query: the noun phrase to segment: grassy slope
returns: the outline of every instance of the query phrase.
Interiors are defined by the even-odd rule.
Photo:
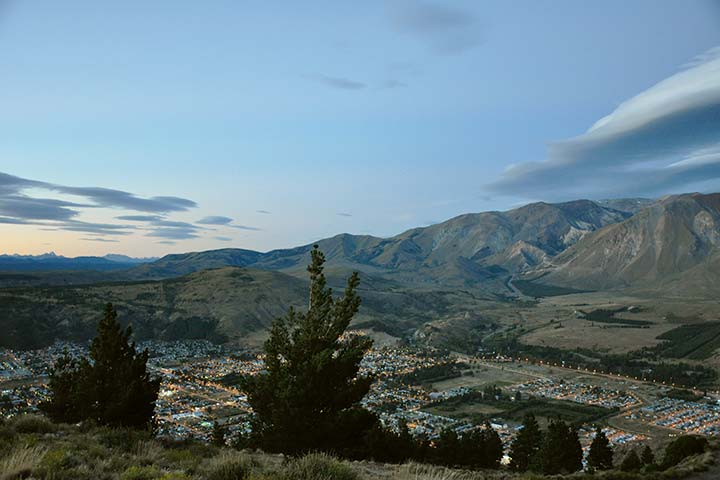
[[[389,465],[366,462],[343,462],[324,455],[313,454],[300,459],[286,460],[281,456],[244,452],[192,442],[176,442],[153,439],[146,433],[100,428],[85,428],[63,425],[54,425],[39,417],[21,417],[4,424],[0,423],[0,480],[27,478],[54,480],[271,480],[475,480],[544,478],[530,475],[518,475],[505,471],[481,471],[473,472],[414,464],[404,465]],[[605,472],[592,475],[575,474],[570,478],[621,479],[717,478],[720,469],[714,463],[717,452],[708,452],[704,455],[691,458],[668,472],[644,474],[618,474],[614,472]]]

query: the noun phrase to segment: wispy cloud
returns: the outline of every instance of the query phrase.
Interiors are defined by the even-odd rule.
[[[337,214],[338,216],[347,217],[352,217],[352,214],[344,212],[338,212]]]
[[[223,216],[207,216],[197,221],[198,224],[209,225],[226,225],[230,224],[233,220],[232,218]]]
[[[610,114],[599,120],[584,134],[568,140],[551,144],[547,161],[522,163],[508,168],[499,180],[487,186],[490,192],[508,195],[549,199],[578,197],[651,196],[688,190],[700,182],[715,184],[715,188],[720,187],[720,68],[720,49],[714,49],[689,64],[687,68],[664,80],[623,103]]]
[[[168,213],[185,211],[197,205],[191,200],[170,196],[141,197],[129,192],[101,187],[76,187],[23,178],[0,172],[0,224],[37,225],[46,230],[58,230],[112,236],[126,235],[143,229],[133,225],[84,221],[77,219],[84,209],[119,209],[142,212],[142,215],[122,215],[115,218],[122,221],[143,222],[156,228],[155,232],[160,236],[173,230],[173,238],[183,237],[188,238],[201,228],[185,222],[174,222],[164,218]],[[60,199],[31,196],[28,192],[36,193],[38,190],[69,196],[82,198],[82,202],[74,202]]]
[[[417,2],[403,2],[394,4],[390,12],[390,19],[393,26],[398,32],[414,36],[426,43],[434,52],[441,54],[457,54],[470,49],[482,43],[483,37],[476,18],[471,12],[441,3]]]
[[[272,212],[265,210],[256,210],[256,213],[264,214],[268,215],[273,213]]]
[[[306,77],[333,89],[348,90],[361,90],[367,88],[367,84],[362,82],[346,78],[325,75],[323,74],[313,74]]]
[[[224,242],[229,242],[233,240],[231,237],[219,236],[214,237],[216,240]]]
[[[103,237],[95,237],[91,238],[83,238],[80,240],[87,241],[95,242],[110,243],[118,243],[118,240],[102,238]]]

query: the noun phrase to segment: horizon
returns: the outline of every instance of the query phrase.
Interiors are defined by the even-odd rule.
[[[40,6],[0,0],[0,67],[6,87],[0,95],[4,105],[0,201],[1,253],[40,254],[52,251],[67,257],[112,254],[142,257],[226,248],[242,248],[264,252],[309,243],[343,233],[387,237],[471,212],[502,211],[538,201],[648,197],[720,190],[720,124],[720,3],[714,1],[662,2],[646,1],[579,5],[574,2],[371,2],[361,5],[319,1],[304,7],[237,6],[233,1],[178,9],[165,2],[101,7],[86,1]]]

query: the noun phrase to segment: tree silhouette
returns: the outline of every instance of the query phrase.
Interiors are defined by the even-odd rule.
[[[241,384],[254,411],[250,444],[271,452],[280,452],[294,455],[310,451],[328,451],[348,456],[357,456],[363,439],[377,422],[377,418],[358,405],[369,389],[372,379],[358,375],[360,362],[373,343],[366,336],[344,335],[360,304],[356,289],[359,283],[357,271],[350,276],[343,296],[335,300],[332,290],[327,285],[323,270],[325,257],[316,245],[311,251],[309,309],[304,313],[291,308],[285,316],[274,321],[267,341],[264,346],[266,371],[258,375],[243,377]]]
[[[511,446],[510,457],[511,458],[510,467],[513,470],[522,472],[527,471],[535,458],[542,445],[542,434],[534,415],[530,414],[526,414],[523,421],[523,427],[518,434]]]
[[[582,469],[582,450],[576,429],[559,420],[554,420],[549,424],[539,456],[539,462],[542,473],[547,474],[571,473]]]
[[[51,393],[50,400],[41,407],[53,420],[69,422],[89,420],[101,425],[136,427],[146,427],[152,424],[155,405],[161,380],[151,378],[147,369],[148,351],[137,353],[131,340],[132,330],[129,326],[123,331],[117,320],[117,313],[109,302],[105,308],[105,315],[98,325],[98,332],[91,345],[89,358],[73,359],[66,354],[61,357],[52,369],[49,384]]]
[[[591,443],[587,461],[588,461],[588,465],[598,470],[608,470],[613,468],[613,452],[606,435],[599,426],[596,428],[595,437]]]

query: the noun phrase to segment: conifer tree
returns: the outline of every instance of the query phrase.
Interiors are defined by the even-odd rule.
[[[243,377],[241,384],[255,413],[250,443],[266,451],[299,454],[309,451],[327,451],[347,456],[357,455],[365,436],[377,424],[377,418],[359,406],[359,402],[369,390],[372,378],[358,375],[361,360],[372,344],[372,340],[364,336],[344,335],[361,302],[356,292],[359,281],[357,271],[350,276],[343,296],[336,299],[327,284],[323,271],[325,257],[316,245],[311,251],[309,309],[304,313],[291,308],[285,317],[273,321],[269,337],[264,346],[266,371],[259,375]]]
[[[598,470],[608,470],[613,468],[613,452],[606,435],[599,426],[596,429],[595,436],[591,444],[587,460],[588,461],[588,465]]]
[[[480,466],[483,468],[495,469],[499,468],[503,455],[503,443],[498,434],[487,421],[485,423],[484,428],[481,433],[482,453],[483,451],[482,459]]]
[[[546,436],[545,436],[542,448],[539,454],[540,458],[539,462],[542,473],[547,475],[563,473],[571,473],[582,469],[582,450],[576,429],[559,420],[555,420],[550,423]]]
[[[625,472],[629,472],[638,470],[642,467],[642,463],[635,450],[636,449],[632,449],[625,457],[620,465],[620,469]]]
[[[536,456],[542,445],[542,435],[534,415],[530,413],[525,415],[523,422],[523,427],[519,432],[512,444],[510,454],[511,461],[509,466],[513,470],[523,472],[528,470],[533,460]]]
[[[151,425],[161,380],[151,378],[147,369],[148,351],[137,353],[131,340],[132,330],[129,326],[123,331],[117,320],[117,313],[109,302],[105,308],[105,315],[98,325],[98,333],[91,345],[89,358],[73,359],[66,354],[61,357],[52,369],[49,384],[51,393],[50,400],[42,405],[42,409],[55,421],[71,422],[89,420],[101,425],[136,427],[146,427]]]
[[[641,460],[644,466],[645,465],[650,465],[654,464],[655,460],[655,457],[653,452],[650,446],[646,445],[642,451],[641,456]]]

